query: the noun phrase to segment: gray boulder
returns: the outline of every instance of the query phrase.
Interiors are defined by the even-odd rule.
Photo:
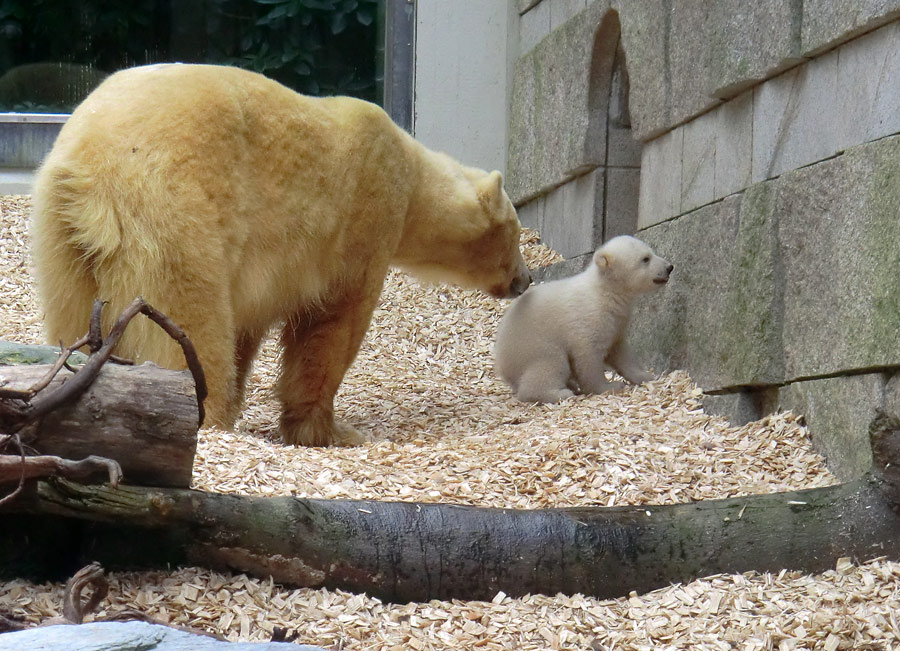
[[[56,625],[29,629],[0,635],[0,651],[21,651],[25,649],[32,651],[273,651],[277,650],[292,651],[325,651],[318,647],[298,645],[284,642],[256,643],[230,643],[164,626],[137,621],[127,622],[98,622],[79,625]]]

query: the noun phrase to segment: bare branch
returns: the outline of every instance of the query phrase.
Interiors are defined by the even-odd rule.
[[[58,476],[74,480],[85,480],[102,473],[106,474],[111,485],[115,488],[121,480],[123,474],[120,465],[116,461],[102,457],[90,455],[78,462],[52,455],[26,456],[20,445],[21,456],[13,455],[0,455],[0,484],[18,479],[20,484],[14,493],[0,500],[0,505],[14,496],[25,480]]]
[[[121,338],[129,322],[139,313],[143,313],[160,326],[181,346],[189,369],[193,377],[196,389],[200,424],[202,424],[205,414],[203,403],[207,395],[205,376],[194,346],[182,329],[163,314],[138,297],[121,314],[100,347],[92,353],[85,364],[71,377],[59,387],[49,392],[40,392],[31,396],[28,404],[17,410],[13,405],[6,405],[12,412],[12,420],[27,421],[38,419],[79,395],[91,385],[103,366],[110,359],[113,350]],[[91,333],[69,347],[70,352],[87,344],[96,345],[95,331],[103,304],[99,301],[95,301],[92,317]]]
[[[97,563],[91,563],[80,570],[67,582],[64,592],[63,614],[66,620],[74,624],[82,624],[85,614],[93,614],[99,604],[108,595],[109,585],[101,565]],[[92,592],[86,603],[82,603],[82,595],[87,587],[93,587]]]
[[[26,467],[26,459],[25,452],[18,434],[6,437],[5,445],[10,440],[15,443],[19,451],[19,456],[4,455],[0,456],[0,483],[4,475],[2,466],[4,459],[8,459],[13,460],[14,464],[18,464],[20,468],[19,473],[18,483],[15,489],[9,494],[0,499],[0,506],[11,501],[22,491],[27,474]]]

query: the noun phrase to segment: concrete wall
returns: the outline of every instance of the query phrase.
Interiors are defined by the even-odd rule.
[[[636,232],[676,265],[673,280],[663,292],[643,302],[634,316],[633,346],[659,371],[686,368],[707,393],[706,406],[740,423],[786,407],[805,415],[814,443],[838,475],[845,478],[863,473],[871,463],[868,428],[880,410],[900,410],[895,396],[900,378],[900,111],[900,0],[718,0],[519,0],[521,38],[510,118],[510,187],[524,221],[532,221],[572,258],[565,272],[581,266],[582,250],[598,244],[598,194],[587,180],[640,142],[639,191],[634,189]],[[616,97],[615,76],[598,75],[598,65],[612,46],[600,40],[617,39],[629,85],[627,104],[631,139],[613,139],[598,129],[597,84]],[[605,207],[604,224],[615,218],[616,211]]]
[[[418,0],[416,4],[416,45],[414,135],[427,146],[447,153],[470,165],[505,172],[507,168],[507,116],[512,74],[518,40],[518,16],[516,0]]]

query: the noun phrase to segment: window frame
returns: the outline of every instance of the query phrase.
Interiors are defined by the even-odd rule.
[[[383,100],[384,108],[398,125],[411,132],[414,100],[415,0],[385,0],[384,93]],[[0,112],[0,170],[31,170],[37,168],[51,148],[60,130],[70,114],[66,113],[26,113]]]

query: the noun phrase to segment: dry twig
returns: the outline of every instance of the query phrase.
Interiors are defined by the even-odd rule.
[[[20,437],[22,429],[39,421],[46,415],[82,394],[95,380],[104,364],[113,358],[112,352],[131,320],[138,314],[143,314],[156,323],[182,347],[188,367],[193,377],[196,389],[200,424],[204,418],[203,402],[207,394],[204,374],[194,347],[183,330],[162,313],[138,296],[121,314],[104,340],[101,331],[102,301],[96,300],[93,305],[89,332],[68,347],[62,347],[59,358],[40,380],[27,389],[0,387],[0,430],[8,432],[0,441],[0,452],[13,442],[18,450],[18,455],[0,455],[0,483],[18,480],[17,488],[0,500],[0,505],[11,500],[21,492],[26,479],[59,475],[72,479],[85,479],[99,471],[106,471],[111,485],[116,486],[122,477],[122,469],[116,461],[91,455],[80,461],[72,461],[53,456],[26,456]],[[73,371],[67,362],[72,353],[86,345],[92,353],[81,368]],[[74,373],[53,390],[47,389],[53,380],[64,367]]]

